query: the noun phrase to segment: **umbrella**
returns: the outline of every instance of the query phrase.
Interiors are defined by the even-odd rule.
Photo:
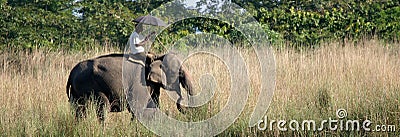
[[[148,16],[142,16],[137,18],[132,21],[134,22],[141,23],[149,25],[160,26],[167,26],[167,24],[165,22],[158,18],[150,15],[146,15]]]

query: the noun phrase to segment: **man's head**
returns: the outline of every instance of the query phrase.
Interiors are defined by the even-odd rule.
[[[137,23],[135,26],[135,30],[137,33],[141,33],[143,30],[143,24],[141,23]]]

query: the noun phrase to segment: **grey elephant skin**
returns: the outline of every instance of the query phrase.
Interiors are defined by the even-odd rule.
[[[90,99],[95,102],[97,115],[100,120],[105,120],[105,111],[112,112],[120,112],[128,109],[134,117],[135,110],[141,110],[144,108],[157,108],[159,103],[160,88],[165,88],[177,96],[176,104],[179,111],[184,112],[180,102],[184,99],[181,93],[180,84],[188,93],[188,95],[193,95],[193,89],[191,77],[174,54],[167,54],[160,56],[153,54],[146,54],[146,61],[139,62],[131,61],[128,54],[109,54],[86,60],[79,62],[71,71],[67,83],[66,90],[69,101],[73,106],[75,110],[75,116],[78,120],[86,115],[87,103]]]

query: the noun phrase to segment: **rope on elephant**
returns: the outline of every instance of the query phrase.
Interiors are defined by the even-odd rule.
[[[141,64],[139,65],[145,66],[145,63],[141,60],[134,59],[130,57],[129,56],[128,61],[130,61],[131,62]]]

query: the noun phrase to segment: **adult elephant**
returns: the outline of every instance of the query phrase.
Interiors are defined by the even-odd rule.
[[[119,112],[123,111],[127,108],[133,114],[144,108],[154,108],[158,107],[160,90],[162,88],[172,91],[179,98],[176,100],[177,108],[182,112],[180,101],[184,99],[182,96],[179,84],[187,91],[189,96],[193,94],[193,88],[190,76],[181,63],[174,54],[170,53],[158,57],[154,54],[147,54],[145,59],[141,56],[134,56],[126,54],[110,54],[87,60],[80,62],[71,70],[67,83],[66,90],[70,103],[74,106],[76,113],[76,117],[79,118],[86,115],[86,109],[88,100],[93,100],[96,104],[96,112],[99,119],[104,120],[104,111],[115,112]]]

